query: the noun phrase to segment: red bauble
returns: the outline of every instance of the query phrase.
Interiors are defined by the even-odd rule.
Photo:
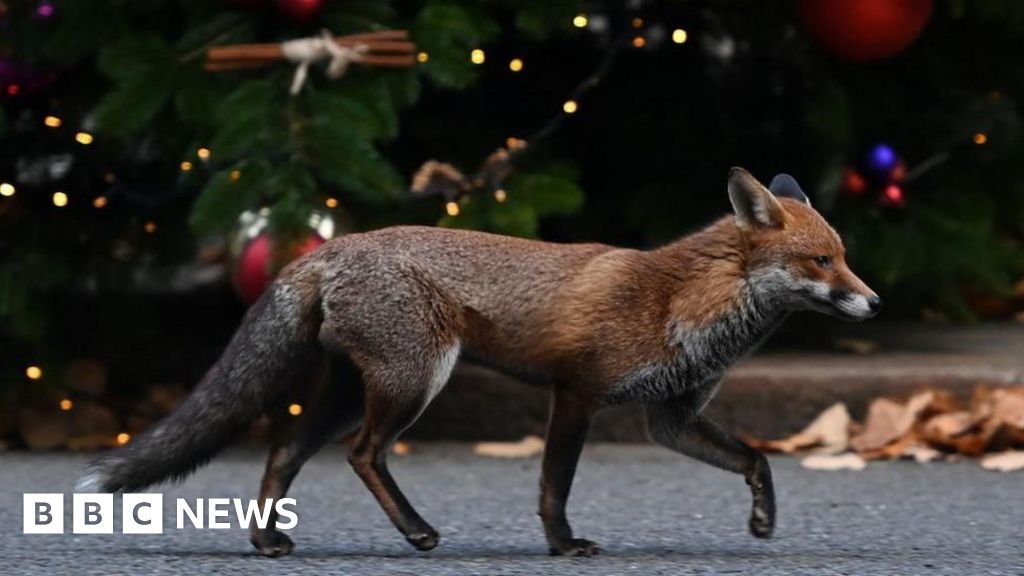
[[[932,10],[933,0],[801,0],[799,6],[800,17],[806,30],[827,50],[837,56],[848,60],[862,62],[888,58],[904,50],[920,35],[928,20]]]
[[[320,12],[324,4],[324,0],[274,0],[275,5],[279,11],[287,16],[292,20],[300,22],[310,20]]]
[[[268,233],[262,232],[245,245],[236,262],[233,277],[235,286],[242,299],[248,304],[254,303],[272,282],[274,269],[287,262],[275,262],[275,247],[272,239]],[[314,233],[288,250],[284,256],[286,260],[291,260],[314,250],[326,241],[320,236]]]

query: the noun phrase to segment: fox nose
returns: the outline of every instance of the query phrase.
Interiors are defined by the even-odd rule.
[[[882,301],[879,296],[873,295],[867,298],[867,302],[870,310],[872,314],[877,314],[882,307]]]

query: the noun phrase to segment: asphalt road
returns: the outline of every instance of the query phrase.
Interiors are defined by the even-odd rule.
[[[669,574],[957,574],[1024,574],[1024,490],[1024,475],[988,473],[973,464],[879,463],[862,472],[817,472],[801,469],[796,459],[773,459],[779,503],[779,521],[773,541],[758,541],[746,534],[748,496],[743,480],[650,446],[589,446],[581,464],[569,511],[578,535],[600,542],[605,552],[594,558],[549,558],[535,511],[539,459],[495,460],[472,456],[468,445],[424,445],[409,456],[393,458],[393,473],[422,514],[442,533],[441,546],[429,553],[416,552],[404,542],[348,467],[339,448],[325,451],[304,468],[291,494],[298,500],[299,526],[290,532],[297,545],[292,556],[275,560],[256,556],[244,529],[175,531],[173,512],[165,511],[164,535],[122,535],[91,535],[71,535],[68,511],[65,535],[23,535],[21,510],[23,492],[69,491],[86,458],[75,454],[0,454],[0,512],[5,520],[0,527],[0,574],[258,574],[521,574],[538,575]],[[223,456],[182,485],[164,489],[165,498],[254,497],[262,466],[262,453],[238,450]]]

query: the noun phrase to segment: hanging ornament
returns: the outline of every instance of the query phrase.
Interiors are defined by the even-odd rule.
[[[905,196],[902,188],[899,184],[893,183],[884,187],[878,199],[879,204],[883,206],[901,208],[905,206],[906,202]]]
[[[56,11],[54,3],[52,0],[41,0],[37,3],[33,14],[33,18],[45,21],[53,17]]]
[[[310,20],[319,14],[323,7],[325,0],[273,0],[278,11],[294,21],[298,22],[302,22]]]
[[[23,93],[37,90],[51,83],[56,78],[54,73],[43,73],[21,65],[11,59],[0,57],[0,95],[15,96]]]
[[[844,168],[841,186],[844,193],[852,197],[861,197],[870,194],[880,205],[888,207],[904,207],[906,201],[902,183],[906,175],[906,165],[900,156],[892,146],[882,141],[869,147],[858,164]]]
[[[866,153],[863,164],[863,172],[873,184],[880,185],[887,183],[893,180],[902,161],[893,147],[887,143],[881,142],[871,146]]]
[[[824,48],[834,55],[847,60],[861,62],[885,59],[896,55],[913,43],[923,30],[931,14],[933,0],[801,0],[799,4],[799,15],[805,29]]]
[[[854,197],[863,195],[867,190],[867,182],[857,169],[848,166],[843,170],[842,184],[842,188],[845,193]]]
[[[335,235],[335,222],[329,214],[318,212],[312,213],[307,223],[309,230],[308,234],[287,246],[279,246],[268,230],[269,209],[264,209],[257,212],[244,212],[239,220],[239,231],[232,246],[234,261],[232,276],[234,285],[239,296],[248,304],[254,303],[270,284],[278,271],[291,261],[314,250]]]

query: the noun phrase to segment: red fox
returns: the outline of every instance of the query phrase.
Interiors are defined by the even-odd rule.
[[[644,404],[650,437],[674,451],[744,476],[753,496],[749,528],[755,537],[770,538],[776,519],[771,469],[762,454],[727,434],[701,413],[728,366],[755,347],[794,310],[813,310],[856,321],[876,315],[881,299],[848,269],[841,241],[789,175],[778,175],[767,189],[742,168],[731,169],[726,188],[735,213],[661,248],[643,251],[593,244],[564,245],[474,232],[422,227],[397,227],[337,238],[288,266],[249,312],[222,356],[178,410],[123,447],[95,461],[80,484],[81,491],[132,491],[169,479],[181,479],[210,458],[290,388],[312,381],[305,411],[279,436],[268,458],[259,496],[261,501],[282,499],[303,463],[330,440],[358,430],[347,460],[407,541],[421,551],[436,547],[440,535],[414,510],[388,471],[385,456],[400,433],[412,424],[445,385],[458,358],[464,357],[546,385],[551,389],[550,417],[543,460],[539,512],[551,554],[591,555],[600,551],[596,543],[574,536],[564,509],[592,415],[603,407],[623,403]],[[265,529],[252,528],[251,541],[261,554],[280,557],[293,551],[290,538],[276,529],[273,516]],[[344,379],[327,377],[335,365],[352,373]]]

